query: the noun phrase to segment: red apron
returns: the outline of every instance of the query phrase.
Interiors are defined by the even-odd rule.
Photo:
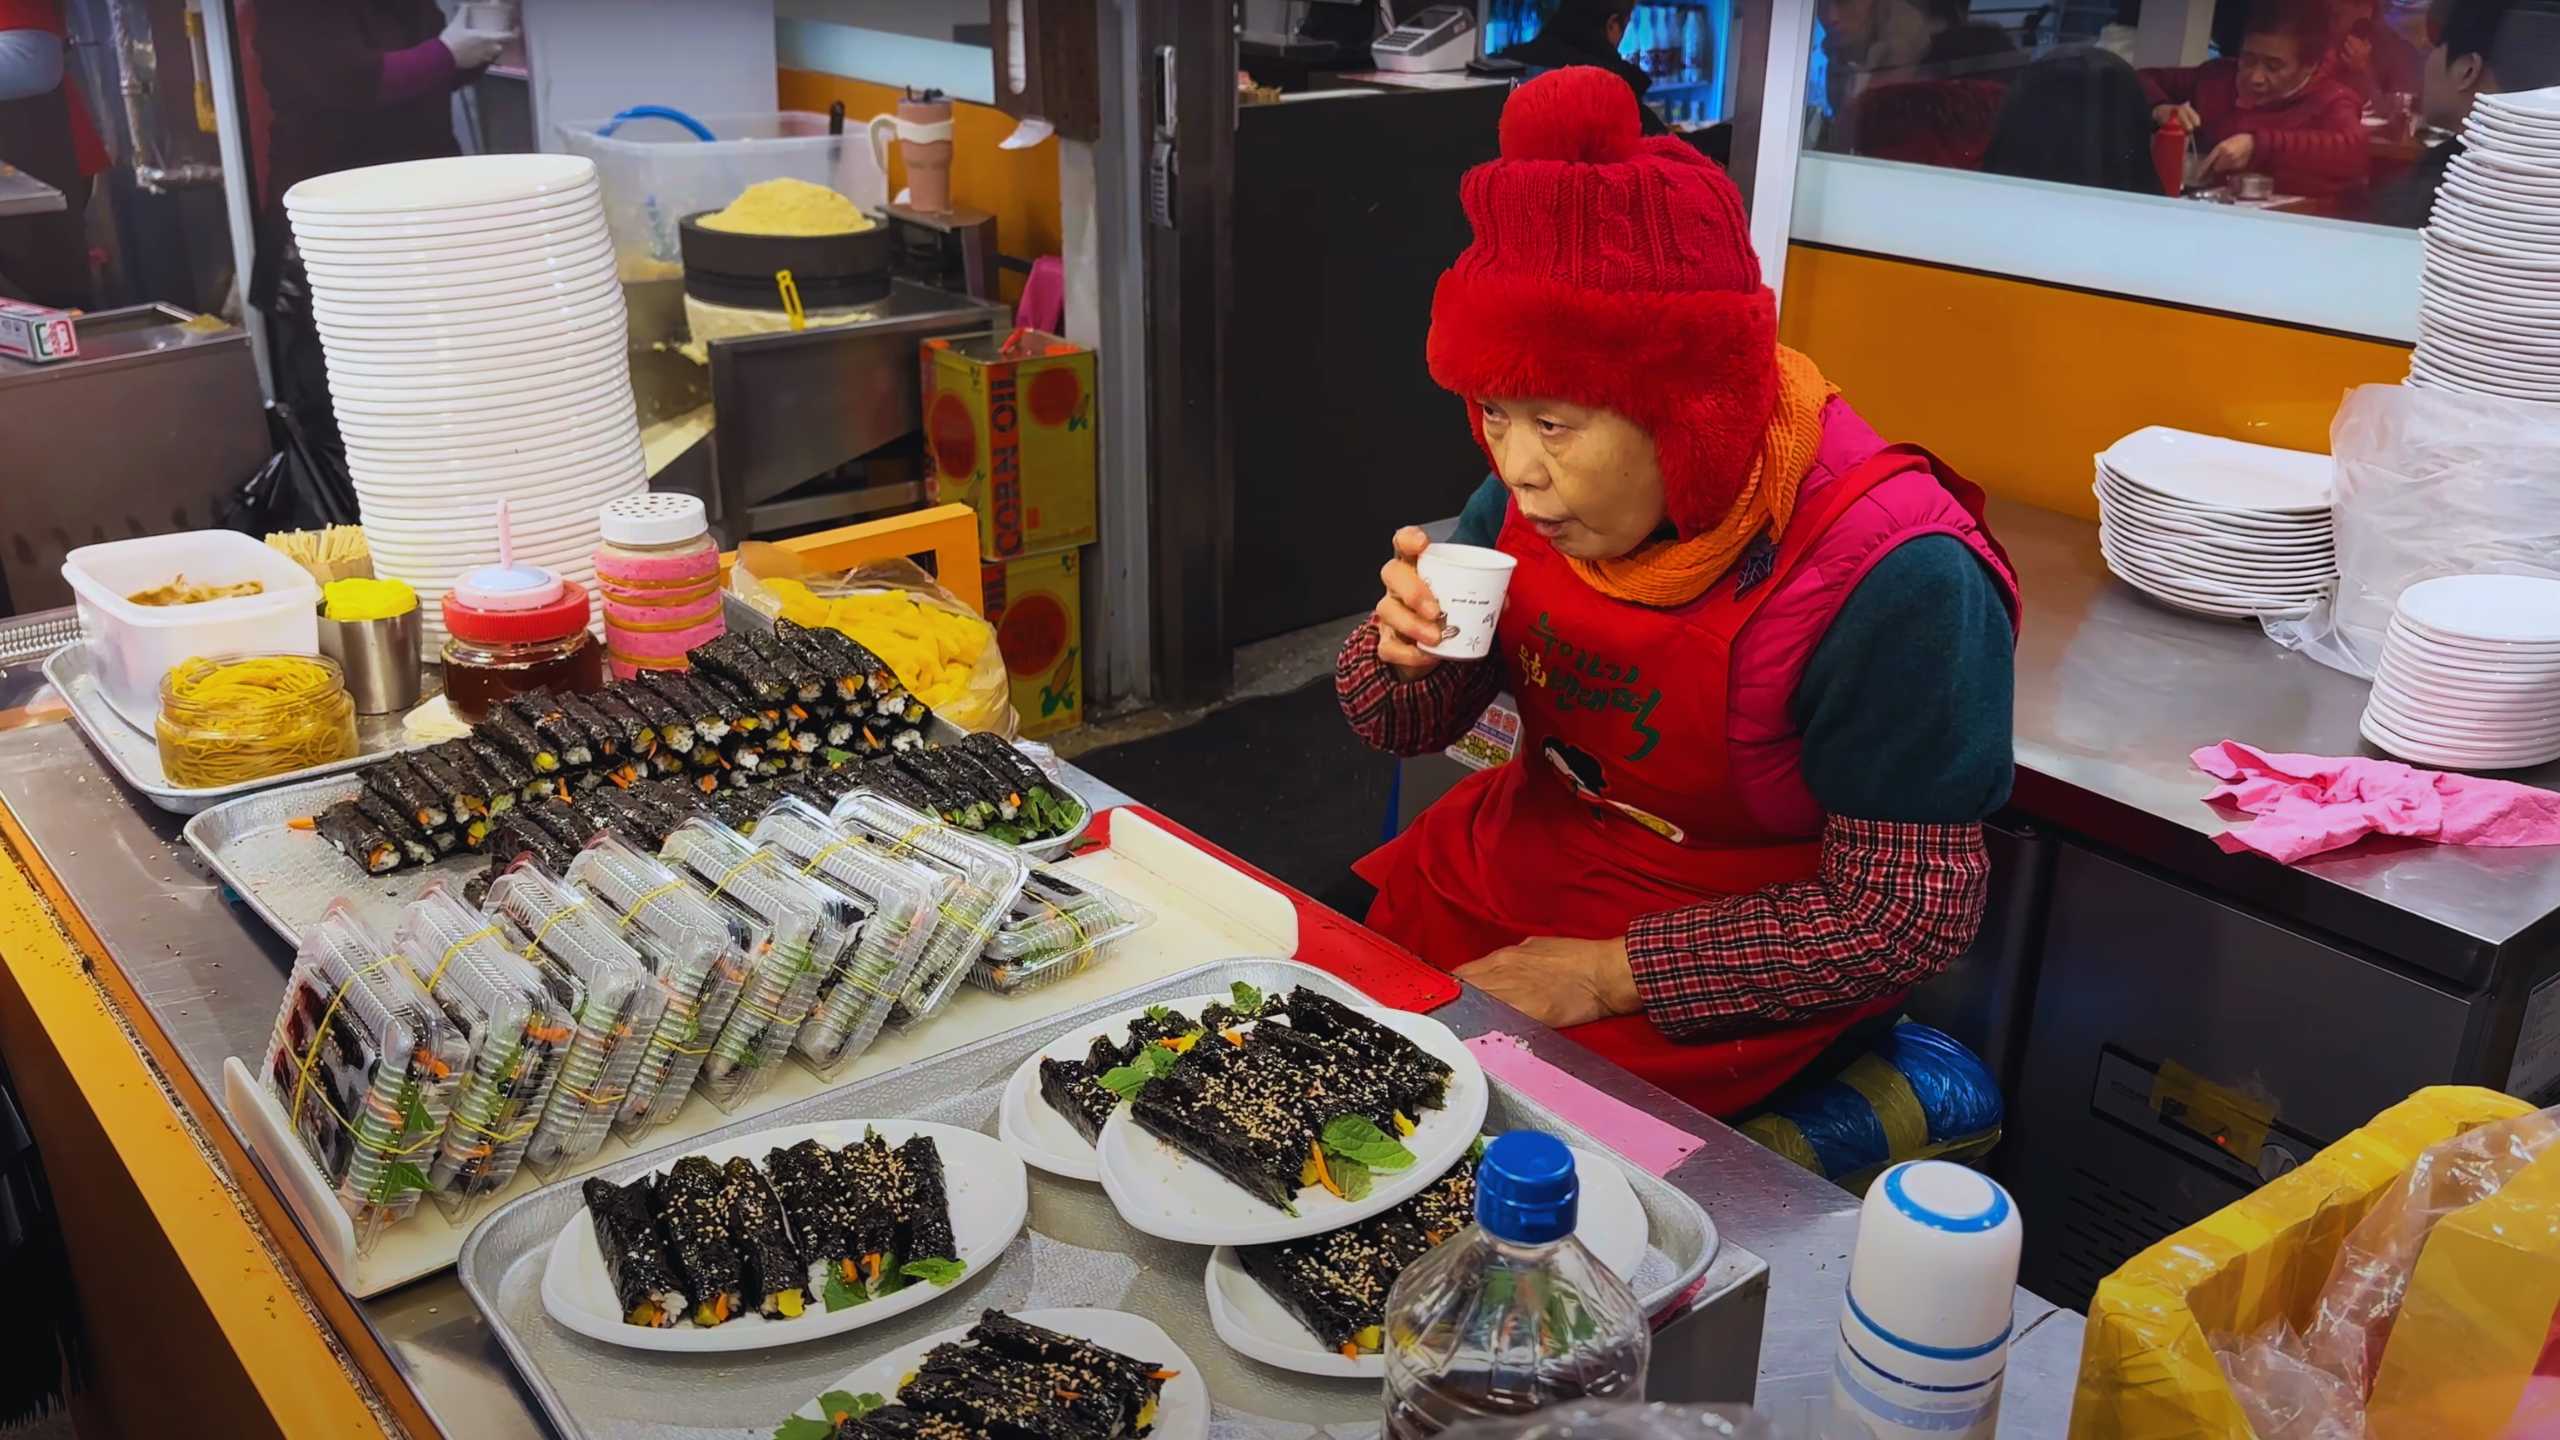
[[[1747,557],[1697,601],[1667,611],[1612,599],[1591,587],[1510,508],[1497,545],[1518,559],[1495,644],[1509,662],[1524,729],[1515,761],[1468,777],[1399,836],[1354,866],[1379,892],[1367,924],[1445,971],[1530,937],[1617,938],[1640,916],[1813,876],[1819,861],[1819,840],[1771,834],[1754,822],[1728,779],[1727,721],[1732,641],[1840,515],[1879,482],[1928,461],[1918,451],[1897,447],[1880,452],[1810,496],[1765,569]],[[1782,1085],[1854,1022],[1899,1006],[1901,994],[1790,1026],[1702,1043],[1676,1043],[1640,1014],[1565,1029],[1569,1037],[1710,1114],[1733,1115]]]

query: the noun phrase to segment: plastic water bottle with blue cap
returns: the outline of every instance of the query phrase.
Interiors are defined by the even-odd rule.
[[[1867,1191],[1841,1313],[1832,1402],[1835,1432],[1887,1440],[1989,1440],[1995,1430],[2012,1321],[2021,1235],[2020,1217],[2010,1196],[1997,1182],[1960,1165],[1928,1159],[1887,1169]]]
[[[1385,1426],[1389,1440],[1423,1440],[1468,1419],[1517,1415],[1585,1397],[1629,1401],[1642,1399],[1651,1345],[1647,1320],[1630,1288],[1574,1238],[1580,1187],[1571,1151],[1551,1134],[1521,1130],[1497,1137],[1486,1146],[1477,1173],[1476,1222],[1405,1269],[1388,1296],[1384,1314]]]

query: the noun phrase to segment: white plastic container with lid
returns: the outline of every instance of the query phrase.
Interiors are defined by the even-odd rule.
[[[1833,1392],[1833,1416],[1845,1429],[1889,1440],[1990,1440],[1996,1427],[2012,1321],[2022,1230],[2016,1205],[1998,1182],[1965,1167],[1944,1161],[1915,1161],[1891,1167],[1872,1184],[1865,1199],[1841,1316]]]
[[[703,115],[680,120],[652,106],[611,119],[559,125],[562,146],[594,161],[602,182],[605,210],[622,278],[627,281],[675,276],[682,264],[677,222],[685,215],[727,206],[752,184],[775,178],[794,178],[834,188],[868,211],[887,202],[886,159],[855,117],[843,134],[830,134],[827,115],[799,111]]]
[[[59,572],[73,590],[78,620],[101,691],[120,717],[147,735],[154,733],[163,676],[177,663],[190,657],[238,653],[317,655],[319,586],[299,564],[254,538],[231,531],[202,530],[108,542],[70,550]],[[180,581],[216,587],[254,580],[263,587],[259,594],[181,605],[136,605],[128,596]]]

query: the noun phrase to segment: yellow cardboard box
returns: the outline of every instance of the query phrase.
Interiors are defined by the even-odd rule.
[[[982,563],[983,614],[994,627],[1011,682],[1011,697],[1024,738],[1036,738],[1081,724],[1084,700],[1079,551],[1071,550]]]
[[[966,503],[978,512],[981,556],[990,560],[1071,549],[1097,540],[1095,353],[1042,332],[1025,331],[1009,342],[1000,336],[929,338],[921,346],[924,428],[931,459],[927,493],[936,501]]]

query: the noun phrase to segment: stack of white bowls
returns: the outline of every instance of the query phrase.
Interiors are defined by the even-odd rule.
[[[2095,458],[2101,549],[2110,570],[2132,587],[2173,608],[2217,618],[2242,619],[2303,615],[2335,575],[2330,458],[2160,427],[2149,427],[2126,436]]]
[[[284,202],[308,272],[334,403],[377,575],[409,582],[424,598],[429,643],[442,644],[440,597],[458,574],[497,560],[497,500],[511,502],[515,556],[591,586],[600,506],[648,486],[628,371],[627,322],[593,162],[563,155],[497,155],[424,160],[340,172],[297,183]]]
[[[2480,96],[2463,130],[2464,149],[2452,162],[2436,196],[2425,236],[2420,332],[2409,369],[2412,386],[2560,403],[2560,88]]]
[[[2504,769],[2538,765],[2560,758],[2560,580],[2514,575],[2461,575],[2418,582],[2403,590],[2385,637],[2375,682],[2359,728],[2366,739],[2398,758],[2423,765],[2468,769]]]

